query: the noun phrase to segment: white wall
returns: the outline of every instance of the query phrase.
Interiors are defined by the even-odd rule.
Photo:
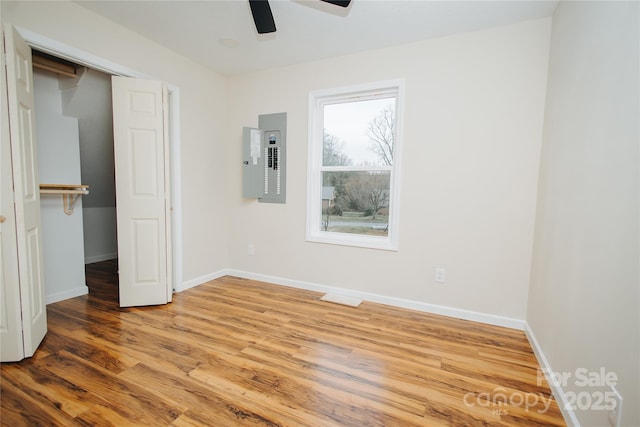
[[[226,80],[219,75],[125,28],[99,16],[72,2],[4,2],[0,3],[3,20],[80,50],[91,53],[114,63],[171,83],[179,88],[182,173],[183,241],[184,281],[193,280],[228,267],[228,233],[226,225],[229,210],[222,204],[226,197],[227,168],[219,160],[225,158],[226,142],[224,133],[227,123],[227,97]]]
[[[113,134],[113,112],[111,90],[111,75],[92,69],[80,69],[81,77],[74,79],[64,79],[61,86],[63,107],[64,114],[78,118],[79,124],[81,168],[83,183],[89,184],[92,191],[84,199],[84,208],[107,207],[115,207],[115,192]]]
[[[62,100],[64,114],[78,118],[80,143],[80,152],[82,183],[89,185],[90,193],[83,197],[83,214],[84,228],[85,264],[117,258],[117,236],[115,198],[115,171],[113,141],[113,121],[111,91],[111,75],[91,69],[83,69],[79,78],[62,80]]]
[[[569,2],[560,4],[554,15],[540,176],[537,218],[527,321],[552,369],[572,375],[564,391],[588,393],[586,399],[599,388],[576,386],[576,370],[581,368],[597,372],[601,367],[618,375],[618,388],[624,397],[623,426],[640,426],[640,394],[639,195],[639,47],[639,8],[637,2]],[[579,410],[576,415],[583,426],[607,426],[606,411]]]
[[[87,293],[84,265],[82,200],[77,201],[72,215],[64,214],[62,195],[41,195],[41,208],[43,251],[45,270],[45,302],[50,303]],[[61,93],[59,89],[57,76],[47,72],[34,72],[34,86],[39,175],[41,183],[70,184],[77,184],[81,183],[78,125],[78,119],[63,116],[61,106]]]
[[[519,24],[238,76],[230,79],[230,113],[227,162],[230,166],[227,181],[229,191],[226,205],[231,213],[230,266],[237,270],[314,283],[518,319],[525,319],[530,268],[551,19],[542,19]],[[401,192],[400,251],[393,252],[305,242],[308,91],[395,78],[406,78],[406,91]],[[287,204],[261,204],[241,196],[241,126],[256,126],[258,114],[288,112],[287,147]],[[434,267],[446,267],[448,284],[434,285]],[[249,242],[255,245],[255,256],[246,255]]]
[[[116,207],[95,207],[91,208],[83,207],[83,213],[84,235],[84,262],[88,264],[117,258],[117,232]]]

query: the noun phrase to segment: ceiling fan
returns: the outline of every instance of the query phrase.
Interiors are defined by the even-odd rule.
[[[275,23],[268,0],[249,0],[251,10],[258,34],[272,33],[276,31]],[[349,6],[351,0],[321,0],[321,1],[345,8]]]

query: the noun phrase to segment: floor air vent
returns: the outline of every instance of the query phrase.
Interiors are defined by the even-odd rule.
[[[357,307],[361,304],[363,300],[356,297],[344,295],[332,294],[329,293],[320,298],[322,301],[334,303],[352,307]]]

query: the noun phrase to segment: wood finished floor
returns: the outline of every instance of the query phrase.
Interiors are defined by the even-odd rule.
[[[320,294],[227,276],[175,295],[173,303],[165,306],[120,309],[117,305],[117,281],[114,262],[93,264],[88,271],[90,294],[48,305],[48,334],[35,356],[18,363],[6,363],[1,365],[1,424],[8,426],[35,425],[266,426],[465,426],[566,425],[546,384],[538,385],[537,362],[523,332],[364,302],[358,309],[319,301]]]

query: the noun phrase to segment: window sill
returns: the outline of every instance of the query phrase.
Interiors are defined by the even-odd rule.
[[[361,235],[332,232],[317,232],[315,233],[308,233],[306,240],[309,242],[329,244],[354,247],[392,251],[398,251],[398,246],[397,242],[392,241],[390,237],[366,236]]]

